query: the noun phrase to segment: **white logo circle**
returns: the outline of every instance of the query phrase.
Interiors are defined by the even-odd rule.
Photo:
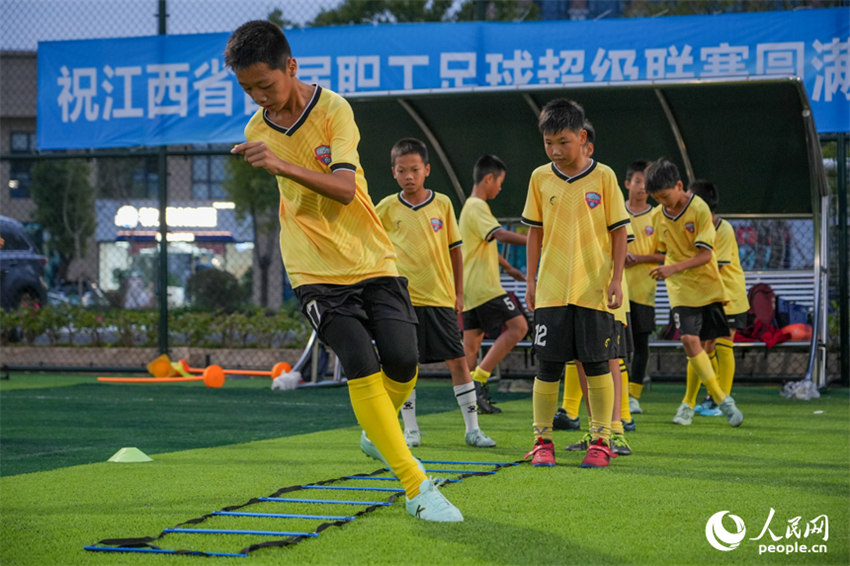
[[[723,518],[729,511],[725,510],[716,513],[709,518],[706,524],[705,532],[706,538],[710,545],[716,549],[722,551],[730,551],[737,548],[746,535],[746,528],[743,520],[738,516],[729,513],[729,517],[735,523],[735,532],[730,532],[724,527],[722,522]]]

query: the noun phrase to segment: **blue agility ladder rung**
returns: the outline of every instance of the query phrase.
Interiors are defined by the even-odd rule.
[[[314,532],[298,532],[276,531],[266,531],[244,530],[220,529],[181,528],[167,528],[162,532],[169,533],[181,533],[204,534],[230,534],[253,535],[278,536],[294,536],[317,537],[320,535]]]
[[[305,489],[319,489],[328,490],[351,491],[370,491],[393,492],[404,492],[404,488],[390,488],[368,487],[335,486],[304,485],[306,486],[301,486]]]
[[[443,464],[466,465],[495,466],[511,466],[518,464],[515,462],[482,462],[460,461],[429,460],[419,460],[424,464]]]
[[[256,517],[267,518],[285,518],[308,519],[315,519],[339,521],[350,521],[356,518],[352,516],[318,515],[304,514],[270,513],[236,512],[220,511],[214,511],[212,515],[229,516]]]
[[[259,497],[258,501],[284,502],[305,503],[334,504],[348,504],[370,506],[388,506],[393,503],[387,502],[359,501],[339,500],[306,499],[292,498]]]
[[[426,469],[425,472],[428,473],[456,473],[460,474],[469,473],[473,473],[476,475],[491,475],[497,473],[494,471],[488,471],[476,472],[469,470],[457,470],[435,469]]]
[[[354,475],[356,476],[346,476],[345,479],[356,480],[369,480],[390,481],[399,481],[397,477],[370,476],[360,476]]]
[[[106,552],[116,552],[131,553],[129,552],[144,553],[177,554],[205,556],[236,557],[248,557],[248,554],[240,553],[203,552],[201,551],[182,551],[166,549],[159,549],[139,547],[118,547],[96,546],[86,546],[83,550]]]

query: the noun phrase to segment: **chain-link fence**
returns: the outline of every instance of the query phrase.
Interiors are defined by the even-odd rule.
[[[231,367],[270,368],[276,361],[296,361],[310,331],[294,302],[278,250],[276,189],[272,177],[253,178],[223,145],[132,148],[74,157],[36,152],[36,50],[38,41],[227,32],[247,20],[270,18],[286,26],[310,25],[322,11],[339,7],[341,0],[274,0],[231,2],[223,0],[79,0],[6,0],[0,4],[0,187],[0,214],[23,222],[28,237],[37,249],[33,261],[43,267],[45,295],[41,297],[38,281],[9,292],[3,298],[23,307],[2,311],[3,342],[51,348],[4,348],[4,365],[28,367],[140,368],[164,349],[196,366],[212,362]],[[749,271],[812,270],[814,231],[810,219],[734,218],[743,267]],[[784,356],[752,352],[739,354],[762,360],[751,375],[798,376],[805,372],[805,353]],[[836,209],[830,210],[830,298],[838,297]],[[250,200],[238,189],[248,183],[267,182],[272,200]],[[679,361],[660,351],[657,366],[660,375],[683,374]],[[830,343],[838,344],[837,302],[830,309]],[[829,376],[838,376],[837,352],[831,352]],[[507,374],[528,375],[534,370],[524,363]],[[163,216],[168,230],[159,226]],[[524,257],[513,262],[524,266]],[[168,244],[160,245],[164,233]]]

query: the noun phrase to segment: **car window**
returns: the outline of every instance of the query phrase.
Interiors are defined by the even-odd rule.
[[[0,236],[3,240],[2,250],[25,250],[29,249],[29,244],[24,238],[21,232],[14,230],[14,226],[6,224],[2,224],[0,227]]]

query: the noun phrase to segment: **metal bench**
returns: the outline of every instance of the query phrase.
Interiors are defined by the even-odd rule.
[[[758,283],[765,283],[771,286],[776,297],[790,301],[803,306],[810,312],[814,307],[815,279],[813,271],[801,270],[797,271],[755,271],[745,272],[747,290]],[[655,309],[656,313],[656,325],[665,326],[669,324],[670,316],[670,305],[666,285],[660,283],[657,288]],[[656,338],[650,341],[650,347],[677,347],[679,342]],[[775,345],[779,347],[808,347],[812,344],[808,341],[786,341]],[[764,342],[737,342],[735,347],[765,347]]]

